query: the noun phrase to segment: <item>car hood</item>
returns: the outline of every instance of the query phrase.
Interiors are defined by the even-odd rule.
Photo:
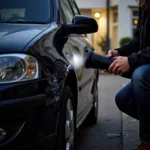
[[[17,52],[22,52],[26,45],[34,38],[39,34],[49,27],[51,25],[46,24],[42,25],[28,24],[0,24],[0,53]]]

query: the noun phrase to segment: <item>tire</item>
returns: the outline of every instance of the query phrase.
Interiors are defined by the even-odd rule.
[[[71,89],[69,86],[65,86],[64,90],[63,91],[60,107],[59,119],[58,124],[58,129],[57,146],[57,150],[75,150],[76,132],[76,117],[74,107],[75,98]]]
[[[85,125],[93,125],[97,124],[98,116],[98,89],[97,82],[95,82],[94,88],[95,86],[93,95],[94,99],[93,106],[90,112],[85,121]]]

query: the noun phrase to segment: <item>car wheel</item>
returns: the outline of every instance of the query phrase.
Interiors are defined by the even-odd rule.
[[[57,150],[75,150],[75,143],[76,125],[76,117],[74,108],[75,108],[73,103],[75,99],[72,91],[70,87],[68,86],[67,85],[64,89],[61,102],[59,118],[58,133],[58,137]]]
[[[94,86],[95,87],[93,96],[94,98],[93,106],[90,112],[85,121],[85,124],[88,125],[93,125],[97,123],[98,117],[98,90],[97,81]]]

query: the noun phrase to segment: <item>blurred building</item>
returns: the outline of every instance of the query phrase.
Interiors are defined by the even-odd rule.
[[[109,30],[110,48],[112,49],[118,47],[119,45],[120,40],[125,37],[133,37],[136,26],[138,22],[138,4],[136,0],[110,0],[109,9]],[[107,0],[76,0],[78,7],[80,8],[81,14],[90,16],[94,17],[97,21],[99,25],[99,31],[96,33],[92,35],[88,35],[89,38],[93,44],[96,49],[98,53],[100,53],[102,48],[101,48],[100,44],[103,45],[102,41],[104,41],[107,34]]]

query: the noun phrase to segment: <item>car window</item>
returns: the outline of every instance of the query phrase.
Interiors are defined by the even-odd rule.
[[[74,15],[69,3],[68,0],[62,0],[60,1],[62,9],[66,19],[66,23],[72,23]]]
[[[69,0],[71,6],[75,15],[80,15],[80,13],[75,2],[73,1],[75,0]]]
[[[17,0],[2,0],[0,6],[0,23],[10,22],[8,23],[20,21],[25,22],[48,22],[50,20],[51,16],[51,10],[52,6],[51,2],[52,0]]]

